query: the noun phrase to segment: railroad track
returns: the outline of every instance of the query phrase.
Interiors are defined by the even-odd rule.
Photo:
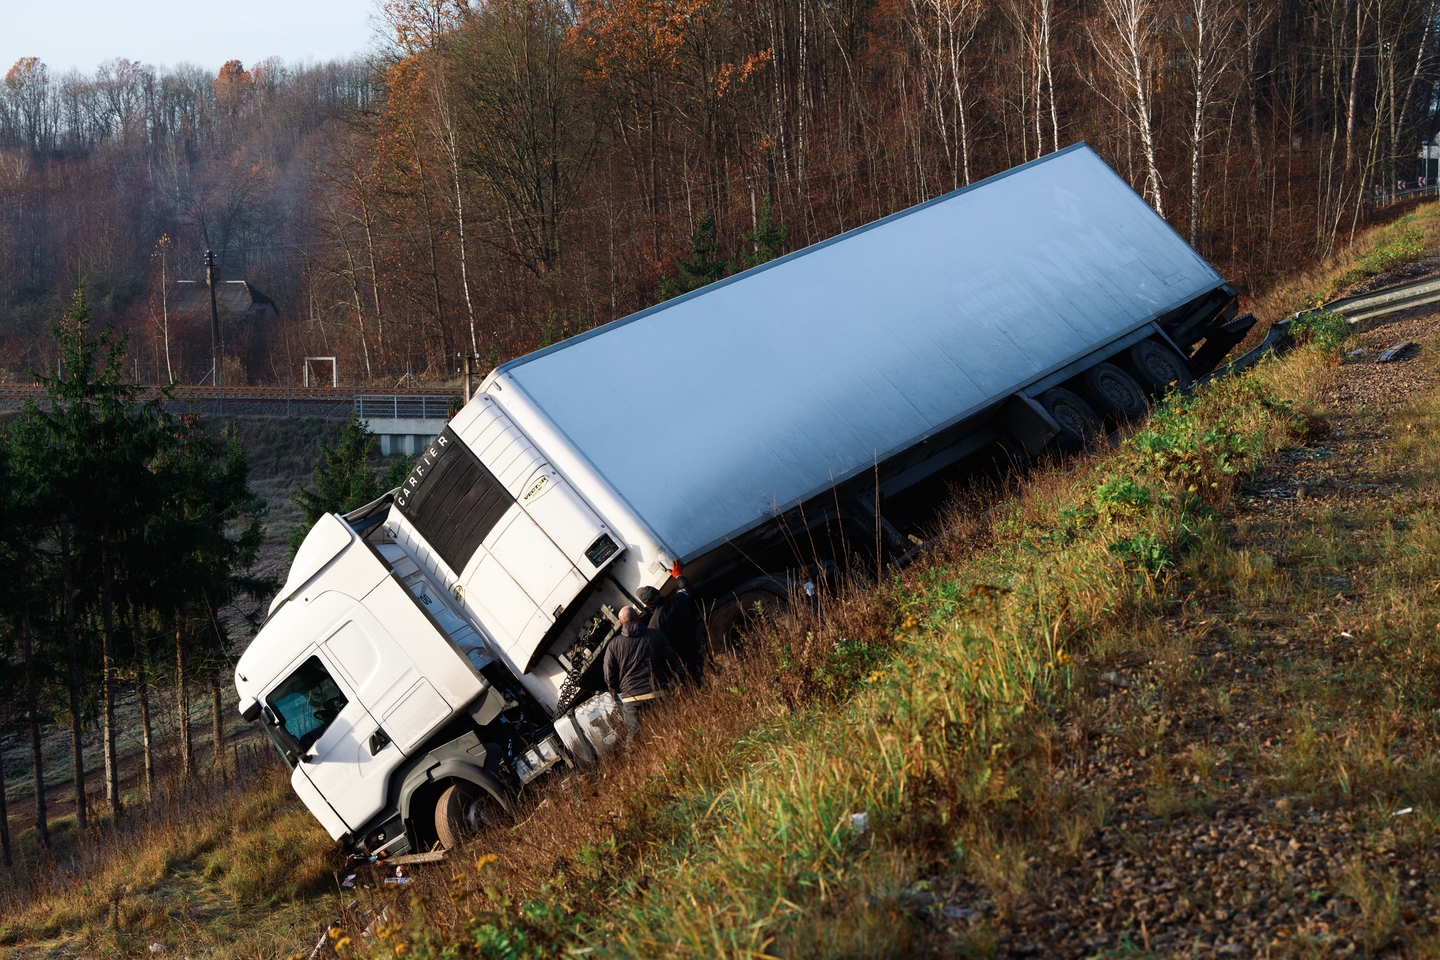
[[[345,388],[330,388],[316,387],[293,389],[260,386],[262,387],[226,387],[223,399],[227,401],[288,401],[296,403],[332,403],[362,401],[367,404],[379,401],[389,402],[394,398],[402,402],[421,401],[444,403],[460,394],[459,390],[448,391],[431,389],[389,390],[379,393],[366,392]],[[221,399],[218,391],[213,388],[180,385],[171,391],[171,398],[177,401],[217,402]],[[45,394],[39,384],[0,384],[0,399],[21,399]],[[154,387],[141,387],[138,397],[144,400],[158,399],[162,391]]]
[[[447,419],[452,401],[458,400],[459,393],[433,390],[400,390],[383,393],[366,393],[351,389],[322,388],[288,389],[284,387],[252,387],[226,388],[223,397],[213,388],[181,386],[170,391],[169,406],[173,409],[187,409],[198,413],[248,417],[319,417],[323,419],[344,419],[352,413],[358,418],[378,424],[388,421],[392,427],[402,426],[402,421],[421,421],[429,425]],[[0,384],[0,409],[14,409],[28,399],[43,401],[44,391],[38,384]],[[137,394],[142,402],[161,398],[161,390],[144,386]],[[409,433],[423,433],[434,427],[421,428],[412,423]]]

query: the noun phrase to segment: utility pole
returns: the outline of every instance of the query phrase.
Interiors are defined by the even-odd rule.
[[[219,412],[223,415],[223,382],[220,363],[223,345],[220,339],[215,284],[215,264],[213,251],[207,250],[205,254],[206,270],[206,279],[209,289],[211,313],[212,355],[212,380],[218,390]]]
[[[467,404],[472,397],[472,364],[482,358],[477,354],[457,354],[457,358],[462,360],[463,365],[464,385],[464,399]]]

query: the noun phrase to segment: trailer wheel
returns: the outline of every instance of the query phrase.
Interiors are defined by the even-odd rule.
[[[467,783],[458,782],[452,784],[441,793],[436,803],[434,823],[437,838],[441,846],[447,850],[456,848],[463,836],[473,833],[495,820],[495,813],[491,799],[484,791]]]
[[[788,607],[787,599],[773,591],[764,589],[751,589],[738,592],[718,605],[706,620],[707,643],[711,658],[734,656],[741,648],[744,634],[767,618],[784,612]]]
[[[1128,355],[1132,366],[1142,384],[1155,394],[1162,394],[1171,387],[1181,390],[1188,388],[1193,383],[1193,377],[1185,360],[1168,347],[1153,340],[1142,340],[1130,348]]]
[[[1080,379],[1096,408],[1122,421],[1135,421],[1143,418],[1148,411],[1148,401],[1144,389],[1127,373],[1109,362],[1102,362],[1084,372]]]
[[[1061,429],[1056,439],[1061,445],[1074,448],[1086,445],[1102,432],[1103,426],[1101,419],[1084,399],[1071,391],[1057,386],[1045,393],[1039,398]]]

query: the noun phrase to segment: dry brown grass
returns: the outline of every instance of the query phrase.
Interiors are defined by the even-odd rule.
[[[250,756],[237,777],[198,783],[165,803],[135,810],[117,825],[106,825],[82,846],[23,865],[0,890],[0,958],[51,955],[149,955],[151,943],[210,957],[264,957],[292,951],[296,940],[313,936],[315,906],[335,893],[333,844],[294,797],[284,768],[269,751]]]

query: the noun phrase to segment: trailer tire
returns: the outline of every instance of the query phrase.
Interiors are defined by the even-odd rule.
[[[1040,400],[1061,429],[1055,440],[1063,446],[1074,448],[1084,447],[1103,432],[1103,422],[1087,402],[1075,393],[1062,387],[1055,387],[1041,395]]]
[[[1085,371],[1080,378],[1086,393],[1097,411],[1107,414],[1119,421],[1138,421],[1148,413],[1148,399],[1145,391],[1137,381],[1123,370],[1111,363],[1102,362]]]
[[[474,833],[495,820],[495,812],[491,807],[491,798],[482,790],[466,782],[454,782],[441,793],[435,807],[434,827],[440,845],[447,850],[456,848],[463,836]]]
[[[1193,376],[1186,361],[1170,348],[1153,340],[1142,340],[1130,348],[1128,357],[1139,381],[1152,392],[1159,395],[1172,388],[1179,390],[1187,389],[1193,382]]]
[[[734,656],[740,650],[743,634],[767,616],[788,610],[788,592],[783,581],[775,577],[768,577],[741,585],[731,594],[721,600],[706,618],[706,637],[709,657],[714,658]]]

